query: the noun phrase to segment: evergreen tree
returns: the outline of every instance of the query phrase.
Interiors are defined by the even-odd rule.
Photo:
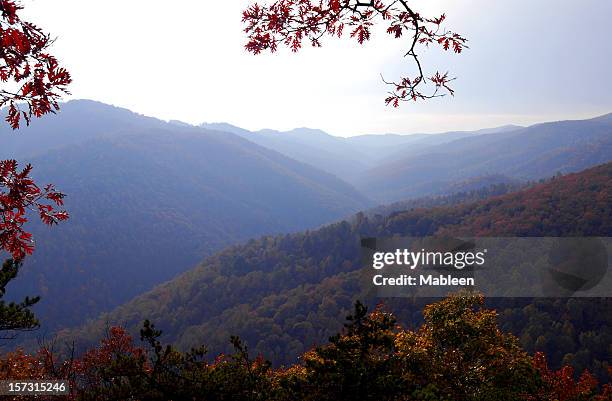
[[[3,299],[6,293],[6,288],[9,283],[16,278],[23,262],[12,259],[7,259],[4,262],[0,271],[0,339],[12,339],[21,331],[28,331],[33,330],[39,327],[39,323],[30,308],[38,302],[40,298],[38,297],[31,298],[27,297],[22,301],[18,303],[12,302],[7,303]]]

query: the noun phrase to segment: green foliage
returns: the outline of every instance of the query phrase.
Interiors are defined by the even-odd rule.
[[[289,399],[320,400],[358,399],[373,400],[394,399],[395,395],[405,391],[406,383],[402,380],[395,354],[395,336],[397,330],[393,316],[378,309],[371,315],[367,315],[367,308],[357,301],[354,313],[348,316],[346,325],[343,333],[332,336],[328,345],[317,348],[305,354],[303,358],[304,375],[293,378],[293,382],[288,381],[292,394]]]
[[[424,310],[425,323],[415,336],[409,333],[398,340],[400,351],[416,371],[435,372],[431,377],[425,376],[415,378],[424,385],[429,384],[435,386],[441,399],[500,400],[519,399],[522,395],[530,393],[537,385],[531,361],[526,352],[522,350],[517,339],[513,335],[501,332],[497,326],[496,311],[483,309],[484,299],[476,295],[466,295],[453,297],[428,306]]]
[[[6,287],[12,280],[16,278],[22,263],[8,258],[4,262],[0,271],[0,338],[5,339],[12,339],[16,337],[17,332],[34,330],[39,327],[39,323],[30,308],[36,304],[40,299],[39,297],[31,298],[27,297],[22,301],[18,303],[12,302],[8,303],[1,299],[6,295]]]

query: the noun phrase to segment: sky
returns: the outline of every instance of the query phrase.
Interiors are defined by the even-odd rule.
[[[446,27],[467,37],[470,49],[458,55],[435,48],[422,49],[421,56],[426,71],[447,71],[457,78],[454,84],[455,96],[415,103],[405,103],[397,110],[384,105],[387,89],[380,75],[391,81],[401,75],[414,75],[414,65],[402,57],[408,43],[390,37],[382,30],[375,31],[371,41],[362,47],[348,39],[328,39],[317,49],[307,47],[296,55],[285,49],[276,53],[256,56],[246,53],[241,12],[251,1],[245,0],[207,1],[183,0],[166,1],[148,0],[23,0],[25,16],[57,38],[52,51],[74,77],[71,99],[93,99],[166,120],[174,119],[196,124],[203,122],[227,122],[252,130],[267,128],[286,130],[297,127],[319,128],[335,135],[345,136],[388,133],[430,133],[454,130],[467,130],[511,124],[527,125],[544,121],[586,118],[612,112],[612,79],[609,72],[612,59],[612,45],[609,41],[609,17],[612,13],[612,2],[608,0],[412,0],[411,5],[425,15],[447,14]]]

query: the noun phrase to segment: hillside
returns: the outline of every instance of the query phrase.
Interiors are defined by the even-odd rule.
[[[70,102],[62,114],[53,117],[48,134],[54,137],[47,148],[41,144],[36,155],[19,157],[20,162],[31,161],[35,167],[34,174],[40,182],[52,182],[68,195],[66,205],[71,214],[71,220],[51,231],[39,225],[31,225],[39,248],[27,262],[10,294],[14,299],[24,295],[40,295],[43,299],[35,309],[45,328],[50,330],[80,323],[116,306],[188,269],[204,257],[223,247],[258,235],[298,231],[333,221],[367,207],[370,203],[349,185],[333,176],[231,134],[169,124],[94,102]],[[33,126],[33,138],[44,134],[45,129]],[[17,150],[17,144],[3,137],[2,141]]]
[[[512,179],[525,180],[533,180],[552,176],[559,172],[564,174],[581,170],[592,166],[610,161],[612,157],[612,120],[604,116],[588,120],[566,121],[540,124],[521,129],[489,135],[470,136],[442,144],[421,149],[417,152],[407,152],[403,158],[378,165],[365,173],[355,185],[364,192],[377,199],[389,202],[417,196],[422,196],[445,192],[457,182],[484,175],[500,174]]]
[[[61,105],[61,111],[56,114],[51,114],[42,119],[36,119],[32,121],[30,126],[25,126],[17,130],[13,130],[6,124],[0,126],[0,159],[12,158],[21,160],[43,154],[50,150],[60,149],[68,145],[81,143],[95,138],[110,136],[135,130],[159,129],[168,126],[163,121],[134,113],[126,109],[112,106],[99,102],[88,100],[72,100]]]
[[[401,235],[427,235],[442,233],[499,236],[608,236],[612,231],[612,162],[586,171],[557,178],[521,191],[463,205],[409,210],[384,217],[359,214],[350,222],[342,222],[304,233],[260,238],[225,250],[205,260],[201,265],[133,300],[76,331],[62,333],[64,338],[76,339],[84,343],[100,338],[107,323],[125,325],[134,333],[146,317],[165,332],[164,339],[186,348],[200,344],[208,345],[212,354],[229,350],[228,336],[241,335],[255,352],[261,352],[278,364],[293,362],[295,357],[337,331],[355,299],[366,299],[374,303],[359,285],[358,272],[360,265],[359,243],[362,237]],[[557,365],[564,361],[580,368],[591,367],[598,373],[605,371],[604,361],[608,360],[612,304],[609,299],[565,300],[498,300],[501,324],[519,336],[524,347],[531,352],[542,350],[553,356],[552,363]],[[390,299],[387,305],[410,325],[420,320],[420,305],[411,304],[406,299]],[[558,332],[564,326],[564,335],[550,335]]]

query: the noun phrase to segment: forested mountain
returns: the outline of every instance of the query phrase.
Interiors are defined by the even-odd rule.
[[[406,152],[405,157],[382,164],[368,171],[356,184],[358,188],[379,200],[394,201],[417,196],[422,196],[447,192],[456,182],[484,175],[501,174],[513,179],[532,180],[551,176],[559,172],[566,173],[577,171],[612,160],[612,121],[608,115],[588,120],[552,122],[490,135],[471,136],[446,143],[421,149],[416,152]]]
[[[230,247],[205,260],[202,264],[75,331],[62,333],[61,338],[88,342],[100,338],[107,324],[125,324],[130,331],[136,331],[146,317],[165,332],[164,338],[185,348],[206,343],[212,355],[230,349],[229,335],[240,335],[250,346],[253,352],[260,352],[278,364],[294,362],[294,358],[315,344],[320,344],[337,331],[355,299],[376,303],[360,285],[360,238],[399,235],[432,235],[438,233],[491,236],[608,236],[612,231],[612,162],[578,173],[556,178],[520,191],[462,205],[428,208],[417,208],[384,216],[358,214],[354,219],[298,234],[262,237],[242,245]],[[524,299],[495,301],[502,327],[514,331],[528,351],[546,351],[553,365],[569,363],[581,369],[589,366],[597,375],[605,372],[610,356],[609,345],[612,341],[612,303],[610,299],[545,299],[534,301]],[[386,300],[388,306],[405,324],[412,325],[421,320],[421,306],[399,298]]]
[[[538,184],[534,182],[523,183],[511,181],[504,181],[498,182],[495,180],[502,177],[496,176],[491,179],[486,177],[476,180],[477,185],[472,185],[472,180],[464,184],[455,186],[456,192],[446,195],[437,195],[410,199],[382,205],[364,211],[365,216],[374,216],[378,215],[385,216],[398,212],[403,212],[408,210],[429,208],[445,206],[453,206],[465,203],[469,203],[514,192]],[[352,217],[356,220],[359,214]],[[539,184],[546,181],[547,180],[540,180]]]
[[[520,128],[516,126],[505,126],[496,128],[473,131],[449,132],[432,135],[428,134],[420,134],[400,135],[396,134],[376,135],[360,135],[346,138],[333,136],[317,129],[301,128],[283,132],[267,129],[253,132],[225,123],[217,123],[209,124],[203,123],[202,127],[234,133],[262,146],[275,150],[290,157],[329,172],[351,183],[359,181],[364,172],[386,161],[404,157],[407,152],[416,153],[433,146],[444,144],[460,138],[510,131]]]
[[[41,295],[42,300],[35,309],[46,331],[78,323],[112,308],[190,268],[204,257],[223,247],[258,235],[291,232],[321,225],[349,215],[370,205],[367,199],[338,178],[232,134],[170,124],[98,103],[74,101],[65,105],[61,114],[52,117],[44,127],[38,123],[27,132],[2,135],[2,150],[11,149],[22,164],[30,160],[35,167],[33,174],[40,183],[51,182],[67,194],[66,206],[71,214],[70,220],[51,232],[40,224],[32,226],[38,249],[27,261],[19,278],[11,289],[10,296]],[[22,152],[20,134],[35,144],[47,137],[30,156]]]
[[[588,120],[565,121],[537,124],[526,128],[512,125],[469,132],[450,132],[432,135],[421,134],[403,135],[363,135],[346,138],[334,137],[322,131],[303,128],[285,132],[266,130],[251,132],[225,123],[201,125],[208,127],[237,134],[249,140],[331,173],[354,185],[364,194],[382,203],[393,202],[411,198],[457,192],[457,186],[470,180],[474,188],[492,183],[535,180],[552,176],[557,173],[570,173],[612,160],[612,121],[609,114]]]

